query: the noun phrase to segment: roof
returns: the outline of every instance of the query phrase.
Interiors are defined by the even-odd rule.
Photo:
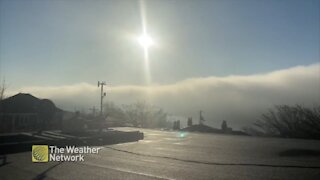
[[[40,99],[30,94],[20,93],[0,101],[0,113],[53,113],[58,111],[62,111],[61,109],[57,108],[53,102],[51,100],[47,99]]]

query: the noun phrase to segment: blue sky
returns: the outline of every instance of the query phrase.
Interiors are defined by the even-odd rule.
[[[215,76],[244,75],[258,74],[296,66],[314,64],[319,62],[320,36],[319,14],[320,0],[225,0],[179,1],[156,0],[145,2],[148,33],[153,37],[156,45],[150,48],[150,70],[153,84],[168,84],[191,78]],[[26,86],[66,85],[84,82],[94,84],[99,80],[104,80],[113,85],[145,85],[143,55],[142,49],[134,38],[142,33],[139,1],[127,0],[120,1],[96,0],[92,1],[60,0],[55,1],[51,0],[0,0],[0,75],[5,78],[11,89]]]
[[[187,118],[192,116],[196,122],[199,110],[203,110],[206,123],[218,127],[224,119],[235,129],[253,123],[266,110],[278,104],[302,104],[308,106],[320,103],[320,0],[314,0],[182,0],[151,0],[145,1],[119,0],[0,0],[0,79],[5,78],[7,85],[7,97],[19,92],[30,93],[41,98],[49,98],[59,107],[66,110],[86,110],[99,104],[99,89],[96,84],[98,80],[104,80],[108,83],[106,101],[112,101],[119,105],[132,103],[138,101],[146,101],[162,108],[171,115]],[[143,49],[136,40],[142,32],[142,12],[145,12],[147,32],[154,39],[154,45],[149,48],[149,62],[146,63]],[[149,74],[151,81],[147,83]]]

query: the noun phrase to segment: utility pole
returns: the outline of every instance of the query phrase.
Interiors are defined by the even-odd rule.
[[[100,109],[100,114],[102,117],[102,109],[103,103],[103,99],[106,95],[105,91],[104,93],[103,90],[103,86],[107,85],[106,84],[105,81],[100,81],[102,82],[98,81],[98,87],[102,86],[101,87],[101,94]]]

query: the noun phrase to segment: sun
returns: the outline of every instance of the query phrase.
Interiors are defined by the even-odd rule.
[[[149,59],[149,47],[155,44],[153,39],[146,33],[146,29],[144,27],[143,34],[137,37],[137,42],[142,46],[144,59],[145,69],[146,83],[149,84],[151,83],[151,77]]]
[[[139,35],[138,40],[139,44],[144,48],[147,48],[153,45],[154,43],[153,39],[148,35],[146,34],[144,34],[140,36]]]

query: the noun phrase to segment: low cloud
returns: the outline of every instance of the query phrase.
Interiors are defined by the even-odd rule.
[[[302,104],[307,106],[311,106],[320,102],[320,63],[308,66],[300,66],[268,73],[244,76],[210,77],[189,79],[172,84],[164,85],[140,86],[133,85],[121,86],[108,86],[106,100],[115,102],[118,105],[132,103],[138,101],[146,101],[163,108],[169,114],[186,117],[192,116],[195,122],[198,120],[199,109],[205,112],[203,114],[208,124],[215,126],[220,126],[222,120],[227,120],[232,127],[239,128],[243,126],[248,125],[260,117],[261,113],[278,104]],[[93,106],[99,107],[99,88],[95,85],[83,83],[73,85],[50,87],[25,87],[7,92],[12,95],[19,92],[30,93],[38,97],[52,99],[58,107],[69,110],[76,110],[87,109]]]

